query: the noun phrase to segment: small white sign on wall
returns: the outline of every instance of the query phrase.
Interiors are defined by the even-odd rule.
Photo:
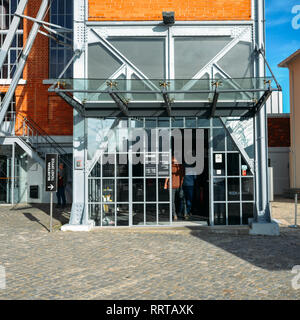
[[[215,154],[215,163],[222,163],[223,162],[222,159],[222,154]]]

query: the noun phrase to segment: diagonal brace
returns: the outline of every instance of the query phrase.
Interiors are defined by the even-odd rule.
[[[129,114],[128,109],[128,102],[126,102],[115,92],[110,88],[109,88],[108,92],[113,101],[115,102],[123,114],[128,117]]]
[[[217,90],[215,90],[213,100],[211,104],[211,112],[210,116],[211,118],[215,117],[215,113],[218,99],[219,95],[219,92],[218,94]]]
[[[271,95],[272,93],[273,92],[269,89],[265,91],[263,95],[257,102],[253,108],[253,113],[256,114],[258,113],[265,104]]]

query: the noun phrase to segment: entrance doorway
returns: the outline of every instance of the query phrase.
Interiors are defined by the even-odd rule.
[[[175,211],[177,216],[177,221],[183,221],[181,220],[190,221],[206,222],[209,224],[209,153],[208,139],[209,131],[208,129],[200,129],[204,131],[204,140],[203,146],[200,150],[203,158],[203,170],[200,172],[195,171],[195,175],[188,177],[189,171],[192,167],[185,163],[184,150],[185,150],[184,143],[184,129],[181,129],[182,135],[182,147],[183,153],[182,157],[183,175],[184,175],[182,184],[175,196],[175,200],[172,205],[176,207]],[[193,156],[196,157],[197,146],[201,142],[197,140],[196,129],[190,129],[192,134],[192,146],[191,151]],[[174,144],[172,144],[172,157],[176,153],[174,149]]]
[[[148,138],[148,144],[142,151],[136,152],[130,144],[127,152],[122,152],[117,147],[115,152],[106,151],[100,155],[88,178],[88,209],[90,219],[95,221],[96,226],[137,226],[168,225],[175,224],[180,221],[209,222],[209,148],[208,143],[209,129],[189,129],[192,133],[192,154],[199,151],[196,130],[202,131],[202,139],[200,152],[203,159],[203,170],[196,175],[190,205],[189,216],[184,218],[187,203],[186,199],[187,193],[183,187],[177,192],[173,201],[172,188],[166,188],[166,180],[172,180],[172,154],[174,154],[174,146],[172,142],[170,129],[164,129],[169,136],[171,144],[167,151],[162,147],[162,143],[156,135],[157,145],[154,151],[151,145],[151,131],[159,131],[154,125],[151,129],[145,128]],[[184,149],[184,128],[178,128],[182,133],[182,153]],[[173,206],[176,211],[178,219],[174,219]]]

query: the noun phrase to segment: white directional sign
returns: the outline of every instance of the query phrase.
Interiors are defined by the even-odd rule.
[[[57,182],[58,162],[58,154],[46,154],[46,181],[45,185],[46,189],[45,191],[52,192],[56,192],[57,190]]]

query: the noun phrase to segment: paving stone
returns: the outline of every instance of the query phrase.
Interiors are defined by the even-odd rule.
[[[100,229],[87,233],[60,232],[57,227],[53,233],[49,234],[49,206],[20,205],[15,207],[0,207],[0,265],[6,268],[6,290],[0,290],[0,299],[177,299],[181,300],[196,299],[300,299],[300,291],[292,288],[291,282],[295,275],[291,271],[293,266],[300,265],[300,231],[291,229],[282,223],[280,237],[251,236],[246,234],[213,233],[202,230],[172,230]],[[65,224],[70,207],[64,212],[54,210],[54,225]],[[280,214],[277,209],[281,211],[288,205],[293,206],[292,202],[274,203],[273,215],[280,220]],[[283,212],[284,220],[288,220],[287,213]]]

